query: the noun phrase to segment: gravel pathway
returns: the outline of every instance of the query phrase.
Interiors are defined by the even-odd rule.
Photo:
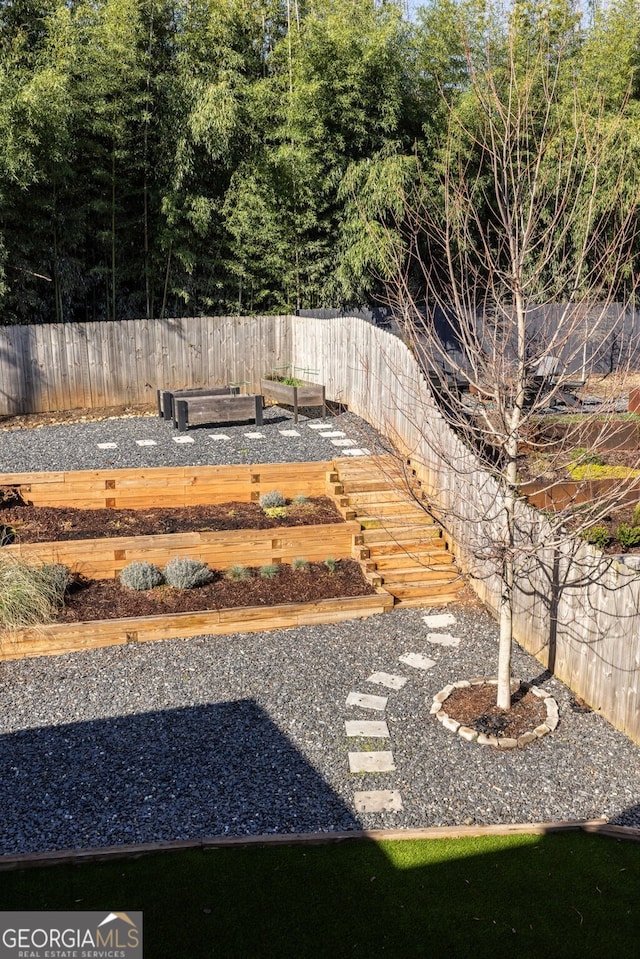
[[[640,769],[638,748],[597,715],[574,710],[570,693],[557,680],[544,680],[561,707],[558,730],[524,749],[504,752],[463,742],[428,714],[433,695],[449,681],[482,674],[497,661],[497,628],[483,610],[457,605],[452,631],[463,640],[457,649],[429,644],[424,616],[436,610],[398,610],[372,619],[275,632],[159,642],[0,664],[0,852],[9,853],[212,836],[285,832],[591,818],[603,815],[620,824],[640,825]],[[378,694],[382,691],[365,680],[376,670],[407,675],[406,686],[390,692],[385,713],[390,739],[349,741],[345,734],[345,719],[378,719],[378,715],[345,703],[351,691]],[[388,773],[349,773],[348,753],[354,749],[392,749],[396,770]],[[355,791],[399,789],[404,807],[401,812],[355,813]],[[540,664],[516,647],[513,673],[529,681],[540,675]],[[423,653],[437,662],[428,672],[411,669],[397,660],[408,652]]]
[[[277,407],[270,407],[264,410],[264,427],[257,427],[253,424],[193,428],[182,434],[158,416],[115,418],[94,422],[66,424],[0,432],[0,472],[47,471],[267,463],[327,460],[346,454],[347,450],[364,449],[373,453],[385,450],[383,441],[365,421],[348,412],[327,415],[326,429],[309,428],[323,423],[319,410],[310,410],[311,416],[300,416],[298,424],[294,424],[292,411]],[[283,431],[296,431],[299,435],[283,435]],[[321,434],[343,432],[345,437]],[[108,444],[107,448],[99,448],[98,444]],[[346,438],[351,445],[342,445]]]

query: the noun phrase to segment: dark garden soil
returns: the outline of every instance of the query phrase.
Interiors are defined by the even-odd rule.
[[[337,562],[335,572],[331,573],[323,563],[311,563],[307,570],[298,570],[286,565],[279,566],[276,575],[271,578],[261,577],[258,570],[250,570],[251,578],[244,580],[228,580],[222,572],[215,572],[212,583],[192,589],[180,589],[164,586],[145,591],[128,590],[116,580],[85,580],[79,577],[69,589],[65,605],[58,618],[58,622],[80,622],[251,606],[272,606],[285,603],[301,603],[341,597],[371,595],[376,591],[364,578],[360,566],[353,560],[345,559]]]
[[[94,408],[80,408],[72,410],[16,415],[8,415],[0,416],[0,431],[6,430],[31,429],[47,426],[85,422],[95,422],[113,418],[127,418],[145,416],[158,416],[158,411],[156,405],[146,404],[124,405]]]
[[[527,732],[532,731],[546,720],[547,712],[544,702],[530,691],[521,686],[512,696],[511,710],[505,711],[496,706],[497,687],[492,684],[456,688],[442,705],[447,714],[458,722],[486,735],[492,735],[498,738],[517,738]]]
[[[4,542],[30,543],[173,533],[259,529],[339,523],[345,521],[329,497],[312,498],[305,502],[288,504],[286,517],[267,517],[258,503],[232,502],[223,504],[168,508],[134,509],[84,509],[19,505],[9,499],[3,507],[3,490],[0,486],[0,534],[5,529]]]

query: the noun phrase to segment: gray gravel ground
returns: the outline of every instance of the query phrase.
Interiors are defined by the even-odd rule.
[[[618,824],[640,825],[640,769],[638,748],[596,714],[575,712],[570,693],[555,679],[544,683],[558,699],[561,720],[556,732],[521,750],[501,752],[467,743],[444,729],[429,713],[432,696],[449,681],[485,673],[497,661],[497,627],[483,610],[456,605],[457,624],[450,630],[464,641],[455,649],[428,645],[424,610],[399,610],[367,620],[265,633],[166,641],[0,664],[0,851],[5,853],[213,836],[280,832],[579,819],[605,815]],[[346,740],[344,719],[383,717],[345,703],[349,691],[385,693],[365,680],[377,669],[410,677],[402,691],[390,692],[386,713],[391,742]],[[401,791],[404,812],[359,815],[354,812],[353,792],[377,788]],[[349,750],[392,749],[397,771],[384,774],[349,774]],[[397,657],[411,651],[425,653],[438,662],[426,673],[401,665]],[[514,672],[533,681],[541,672],[538,662],[516,648]]]
[[[264,427],[253,424],[193,428],[182,434],[158,416],[109,419],[97,422],[76,423],[0,432],[0,472],[50,471],[207,465],[226,465],[247,463],[296,462],[331,459],[344,454],[344,448],[334,445],[329,437],[322,437],[319,430],[309,428],[308,423],[321,422],[320,409],[309,410],[309,416],[301,416],[296,427],[291,410],[271,406],[264,411]],[[327,431],[344,431],[357,447],[377,452],[384,448],[382,440],[366,422],[348,412],[327,415]],[[300,437],[283,437],[279,431],[297,429]],[[251,439],[244,434],[258,432],[265,434],[263,439]],[[138,446],[138,440],[154,440],[156,446]],[[97,443],[115,443],[117,448],[99,449]],[[186,437],[194,442],[175,443],[177,437]],[[211,438],[217,435],[229,436],[228,440]]]

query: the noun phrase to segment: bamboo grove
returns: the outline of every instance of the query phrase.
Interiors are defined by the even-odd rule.
[[[370,0],[1,0],[0,5],[0,323],[73,322],[202,314],[291,312],[300,308],[361,304],[380,295],[402,242],[402,212],[415,185],[435,208],[442,202],[437,174],[452,109],[471,112],[468,47],[493,50],[496,82],[500,82],[500,38],[516,31],[523,54],[541,32],[563,52],[566,94],[624,119],[621,155],[611,157],[611,170],[628,164],[630,181],[636,177],[639,145],[637,64],[640,54],[639,0],[619,0],[581,12],[565,0],[518,0],[506,10],[479,0],[436,0],[407,16],[403,4]],[[482,177],[482,159],[469,144],[468,169]]]

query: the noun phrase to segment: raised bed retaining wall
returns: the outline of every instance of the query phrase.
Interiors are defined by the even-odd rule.
[[[162,567],[176,555],[204,561],[212,568],[223,570],[234,564],[259,566],[270,563],[290,563],[298,557],[311,561],[323,561],[329,557],[341,558],[352,557],[354,538],[361,532],[359,522],[349,521],[340,523],[259,530],[238,530],[219,532],[196,532],[13,545],[2,548],[5,553],[36,563],[61,563],[91,579],[114,579],[130,562],[150,562]]]
[[[287,498],[297,495],[318,496],[327,494],[327,474],[334,467],[331,461],[296,463],[294,470],[287,464],[274,464],[134,469],[32,473],[0,474],[0,486],[17,486],[26,501],[36,506],[56,506],[90,508],[140,509],[158,507],[175,507],[225,503],[235,501],[246,502],[257,501],[262,494],[277,488]]]
[[[313,603],[285,604],[268,607],[247,607],[70,624],[51,624],[36,630],[22,630],[0,636],[0,661],[60,654],[129,643],[193,637],[199,635],[220,635],[282,629],[311,624],[340,622],[344,620],[380,614],[393,607],[393,599],[383,588],[377,588],[375,594],[358,597],[350,597],[322,600]]]

